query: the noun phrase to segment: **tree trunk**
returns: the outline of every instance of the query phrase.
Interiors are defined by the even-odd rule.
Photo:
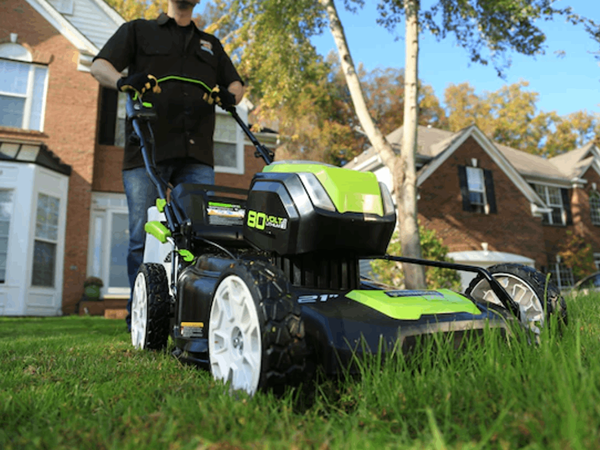
[[[398,209],[398,218],[400,226],[400,235],[403,255],[416,258],[421,258],[420,244],[416,216],[416,194],[415,158],[416,142],[417,86],[416,60],[418,53],[418,25],[415,13],[414,26],[415,37],[413,41],[415,45],[413,78],[407,78],[406,83],[407,88],[413,84],[414,97],[410,97],[414,107],[407,108],[409,97],[405,98],[405,120],[404,133],[406,137],[406,129],[407,111],[413,115],[414,124],[412,133],[413,139],[411,146],[403,148],[401,157],[396,157],[392,148],[374,122],[369,112],[356,70],[350,54],[343,28],[335,6],[334,0],[319,0],[320,4],[326,9],[329,19],[330,29],[337,47],[343,72],[349,89],[356,113],[362,127],[383,163],[390,171],[394,184],[393,189]],[[404,269],[406,287],[410,289],[425,288],[425,279],[423,267],[405,264]],[[407,23],[407,62],[408,58],[408,21]],[[410,84],[409,80],[414,79],[414,83]]]
[[[405,87],[403,137],[400,160],[400,167],[393,177],[399,214],[400,228],[399,235],[403,255],[421,259],[421,251],[417,213],[416,170],[416,164],[415,157],[417,149],[418,103],[418,62],[419,40],[418,20],[419,0],[405,0],[405,16],[406,22],[405,31],[406,54],[405,69]],[[420,289],[426,287],[424,267],[410,264],[403,264],[407,289]]]

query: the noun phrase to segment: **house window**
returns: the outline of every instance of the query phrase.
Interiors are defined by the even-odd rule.
[[[40,193],[38,197],[36,216],[32,281],[32,286],[54,287],[57,243],[58,239],[58,226],[60,199]]]
[[[591,219],[593,225],[600,225],[600,195],[597,191],[593,191],[590,195],[589,199]]]
[[[565,225],[570,224],[570,212],[568,196],[568,190],[546,185],[535,184],[534,187],[536,192],[542,199],[548,207],[552,209],[552,213],[544,213],[542,222],[545,224],[556,225]]]
[[[47,88],[47,67],[31,63],[31,58],[28,51],[16,43],[0,45],[0,126],[42,131],[43,127],[46,92]]]
[[[127,267],[127,253],[129,242],[128,215],[127,202],[124,194],[114,194],[94,193],[92,200],[92,210],[90,240],[88,255],[88,274],[102,279],[104,283],[103,295],[128,296],[130,291]]]
[[[236,121],[229,114],[221,113],[219,110],[216,115],[216,123],[214,137],[214,147],[215,169],[221,172],[238,173],[243,173],[243,137]]]
[[[6,279],[6,272],[8,256],[8,246],[10,222],[12,213],[13,195],[13,191],[11,190],[2,189],[0,192],[0,283],[5,283]]]
[[[483,170],[475,167],[466,167],[467,175],[467,182],[469,194],[469,199],[472,211],[481,213],[485,212],[486,202],[485,188],[484,181]]]
[[[560,259],[555,262],[549,264],[549,271],[551,275],[551,280],[556,284],[559,289],[563,289],[567,288],[572,287],[574,283],[574,279],[573,274],[571,268],[568,267],[560,262]]]
[[[600,271],[600,253],[595,253],[593,254],[594,262],[595,266],[598,271]]]
[[[466,211],[489,214],[497,212],[492,171],[478,167],[464,166],[458,166],[459,174],[459,181],[463,204],[463,210]]]

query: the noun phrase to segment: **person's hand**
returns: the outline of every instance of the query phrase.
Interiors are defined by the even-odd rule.
[[[225,109],[232,107],[236,105],[236,99],[234,95],[225,88],[221,86],[215,86],[210,94],[204,94],[203,99],[207,102],[212,105],[214,103]]]
[[[136,92],[139,96],[143,96],[146,92],[151,91],[157,94],[161,92],[161,90],[158,84],[158,80],[152,75],[145,73],[137,73],[127,77],[123,77],[117,81],[117,85],[118,91],[125,92],[129,90]]]

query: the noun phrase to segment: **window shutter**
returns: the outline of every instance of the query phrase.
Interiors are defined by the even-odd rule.
[[[462,197],[463,211],[471,211],[471,207],[468,188],[467,175],[466,170],[466,166],[462,165],[458,165],[458,170],[460,189]]]
[[[497,213],[497,207],[495,197],[494,185],[492,171],[484,169],[484,177],[486,193],[487,202],[489,206],[489,212],[494,214]]]
[[[115,145],[115,137],[117,116],[118,96],[118,92],[115,90],[106,88],[102,88],[101,98],[99,131],[98,142],[102,145]]]
[[[563,204],[566,214],[566,225],[572,225],[573,223],[571,207],[570,200],[569,190],[564,188],[561,188],[561,192]]]

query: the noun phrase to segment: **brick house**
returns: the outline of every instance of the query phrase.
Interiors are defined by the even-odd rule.
[[[125,267],[125,254],[128,240],[126,203],[121,178],[124,136],[124,97],[115,91],[100,88],[88,71],[93,57],[124,20],[102,0],[3,0],[0,5],[0,315],[56,315],[72,313],[81,297],[85,278],[91,275],[103,278],[103,298],[126,298],[129,292]],[[217,184],[246,188],[254,173],[262,169],[262,161],[254,158],[254,149],[228,115],[218,114],[215,136]],[[247,107],[243,105],[237,110],[247,121]],[[259,135],[267,145],[272,135]]]
[[[593,247],[596,266],[600,269],[600,151],[593,143],[549,159],[527,153],[494,143],[474,125],[455,133],[421,126],[418,130],[417,173],[419,221],[424,227],[434,229],[449,249],[451,257],[457,262],[486,266],[503,262],[513,262],[529,265],[553,274],[553,280],[563,288],[571,286],[574,282],[572,271],[558,259],[559,245],[569,239],[569,232],[583,236]],[[391,174],[371,147],[345,166],[354,170],[371,171],[391,188]],[[396,151],[400,149],[403,131],[401,126],[386,137]],[[471,277],[467,274],[462,274],[464,285]]]

